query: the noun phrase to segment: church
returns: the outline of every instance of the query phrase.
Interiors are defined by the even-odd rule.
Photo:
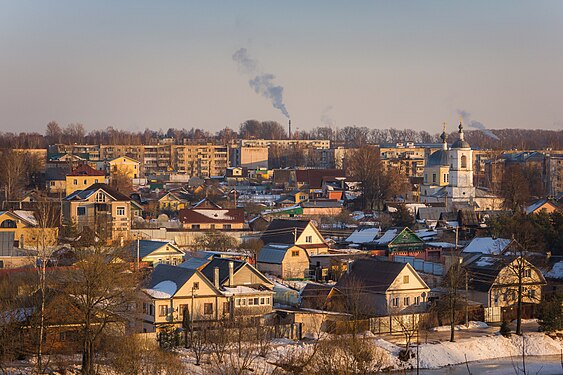
[[[449,148],[445,126],[440,137],[442,141],[442,148],[430,154],[426,159],[423,182],[420,193],[420,203],[445,203],[446,207],[454,208],[472,208],[476,210],[496,210],[502,207],[502,199],[491,194],[484,190],[476,188],[473,184],[473,152],[469,143],[465,140],[462,122],[460,120],[458,135],[458,139],[454,141]]]

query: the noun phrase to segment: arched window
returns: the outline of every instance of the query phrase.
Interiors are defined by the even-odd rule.
[[[467,159],[466,155],[462,155],[461,158],[461,168],[467,168]]]
[[[6,219],[0,225],[1,228],[17,228],[16,222],[14,220]]]

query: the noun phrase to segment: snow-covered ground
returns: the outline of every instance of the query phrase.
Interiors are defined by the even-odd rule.
[[[456,330],[463,330],[481,328],[487,328],[489,327],[487,323],[475,321],[471,321],[470,320],[469,325],[461,324],[463,325],[457,325],[453,328]],[[451,327],[448,325],[444,326],[441,326],[432,328],[431,331],[438,332],[443,332],[450,331]]]

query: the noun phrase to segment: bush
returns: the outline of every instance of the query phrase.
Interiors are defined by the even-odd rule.
[[[500,328],[499,333],[505,337],[510,337],[511,335],[511,330],[507,321],[503,321]]]
[[[563,313],[562,308],[563,298],[559,295],[555,295],[543,301],[540,306],[539,321],[541,330],[547,332],[551,332],[563,329]]]

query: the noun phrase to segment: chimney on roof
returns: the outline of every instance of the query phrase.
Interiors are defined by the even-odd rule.
[[[219,267],[215,267],[214,270],[214,285],[218,290],[220,286],[220,282],[219,277],[220,279]]]
[[[234,263],[233,261],[229,261],[229,286],[232,287],[234,283],[233,279],[234,269]]]

